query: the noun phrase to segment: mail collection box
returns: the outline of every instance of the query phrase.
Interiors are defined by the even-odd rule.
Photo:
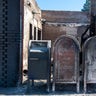
[[[29,50],[28,54],[29,52],[28,61],[28,75],[29,81],[32,80],[42,80],[40,79],[45,80],[47,80],[48,89],[47,89],[49,92],[50,84],[51,68],[51,56],[50,51],[51,45],[51,41],[43,40],[36,41],[32,40],[34,41],[31,40],[29,43]]]

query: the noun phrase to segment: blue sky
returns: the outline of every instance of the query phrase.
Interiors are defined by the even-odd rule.
[[[84,4],[86,0],[36,0],[40,8],[44,10],[59,10],[72,11],[81,11],[81,9],[82,9]]]

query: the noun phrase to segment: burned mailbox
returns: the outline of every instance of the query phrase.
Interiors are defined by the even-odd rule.
[[[51,56],[50,52],[51,44],[51,41],[49,40],[42,40],[36,41],[30,40],[29,45],[29,53],[28,60],[29,58],[28,63],[28,79],[30,84],[30,80],[34,81],[35,80],[46,79],[47,81],[48,89],[47,89],[49,92],[50,82],[50,74],[51,60],[50,54]]]
[[[71,36],[64,36],[66,35],[59,37],[54,44],[53,51],[54,64],[53,68],[54,67],[53,82],[52,90],[55,91],[55,83],[68,83],[73,84],[71,83],[76,84],[77,84],[77,90],[79,93],[79,53],[80,49],[79,44],[77,40]]]
[[[87,89],[87,84],[94,83],[96,83],[96,37],[92,37],[87,40],[86,41],[84,44],[83,49],[83,57],[84,71],[84,90],[86,93]]]

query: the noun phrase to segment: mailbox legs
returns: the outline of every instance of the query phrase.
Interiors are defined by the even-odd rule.
[[[87,74],[87,65],[85,63],[84,74],[84,93],[86,93],[87,89],[87,80],[86,82]]]
[[[77,93],[81,92],[80,91],[80,86],[79,81],[78,79],[77,86]]]
[[[87,85],[86,86],[86,81],[84,81],[84,93],[86,93]]]
[[[30,79],[28,77],[27,85],[27,89],[26,93],[29,93],[30,87]]]
[[[56,91],[55,90],[55,82],[53,80],[52,88],[52,92]]]
[[[32,78],[32,86],[34,86],[34,80]]]
[[[47,92],[50,92],[50,82],[51,81],[47,80]]]
[[[77,65],[77,71],[76,69],[77,75],[77,83],[76,81],[77,87],[77,93],[81,92],[80,91],[80,72],[79,67],[80,69],[79,64],[79,63]],[[77,55],[78,58],[78,62],[79,62],[79,52]]]
[[[50,92],[50,82],[51,84],[50,72],[49,73],[47,80],[47,92]]]
[[[52,88],[52,92],[55,92],[55,64],[53,64],[53,79]]]

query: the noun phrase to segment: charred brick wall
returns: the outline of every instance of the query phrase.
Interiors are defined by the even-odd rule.
[[[42,18],[45,18],[48,22],[52,22],[65,23],[88,23],[88,13],[84,12],[74,11],[52,11],[46,10],[42,10]]]
[[[51,40],[53,43],[55,41],[54,38],[58,38],[60,36],[67,33],[66,32],[66,31],[62,29],[62,25],[60,28],[60,26],[50,25],[46,24],[44,25],[43,26],[43,32],[42,36],[44,40]]]
[[[81,36],[81,34],[85,31],[87,23],[88,25],[90,21],[89,16],[89,14],[85,12],[71,11],[54,11],[42,10],[42,17],[44,21],[43,24],[43,28],[42,33],[43,39],[48,39],[52,40],[52,44],[56,39],[57,38],[61,35],[63,35],[67,34],[75,36],[77,38],[79,37],[77,36]],[[80,29],[80,25],[81,26],[82,30],[78,30]],[[83,26],[84,24],[84,27],[82,27]],[[78,34],[79,32],[79,35]]]
[[[20,0],[11,1],[9,0],[0,0],[0,87],[9,87],[16,86],[18,82],[19,76],[19,69],[20,61],[19,63],[20,57],[20,52],[19,48],[20,50],[21,39],[22,37],[20,29]]]

